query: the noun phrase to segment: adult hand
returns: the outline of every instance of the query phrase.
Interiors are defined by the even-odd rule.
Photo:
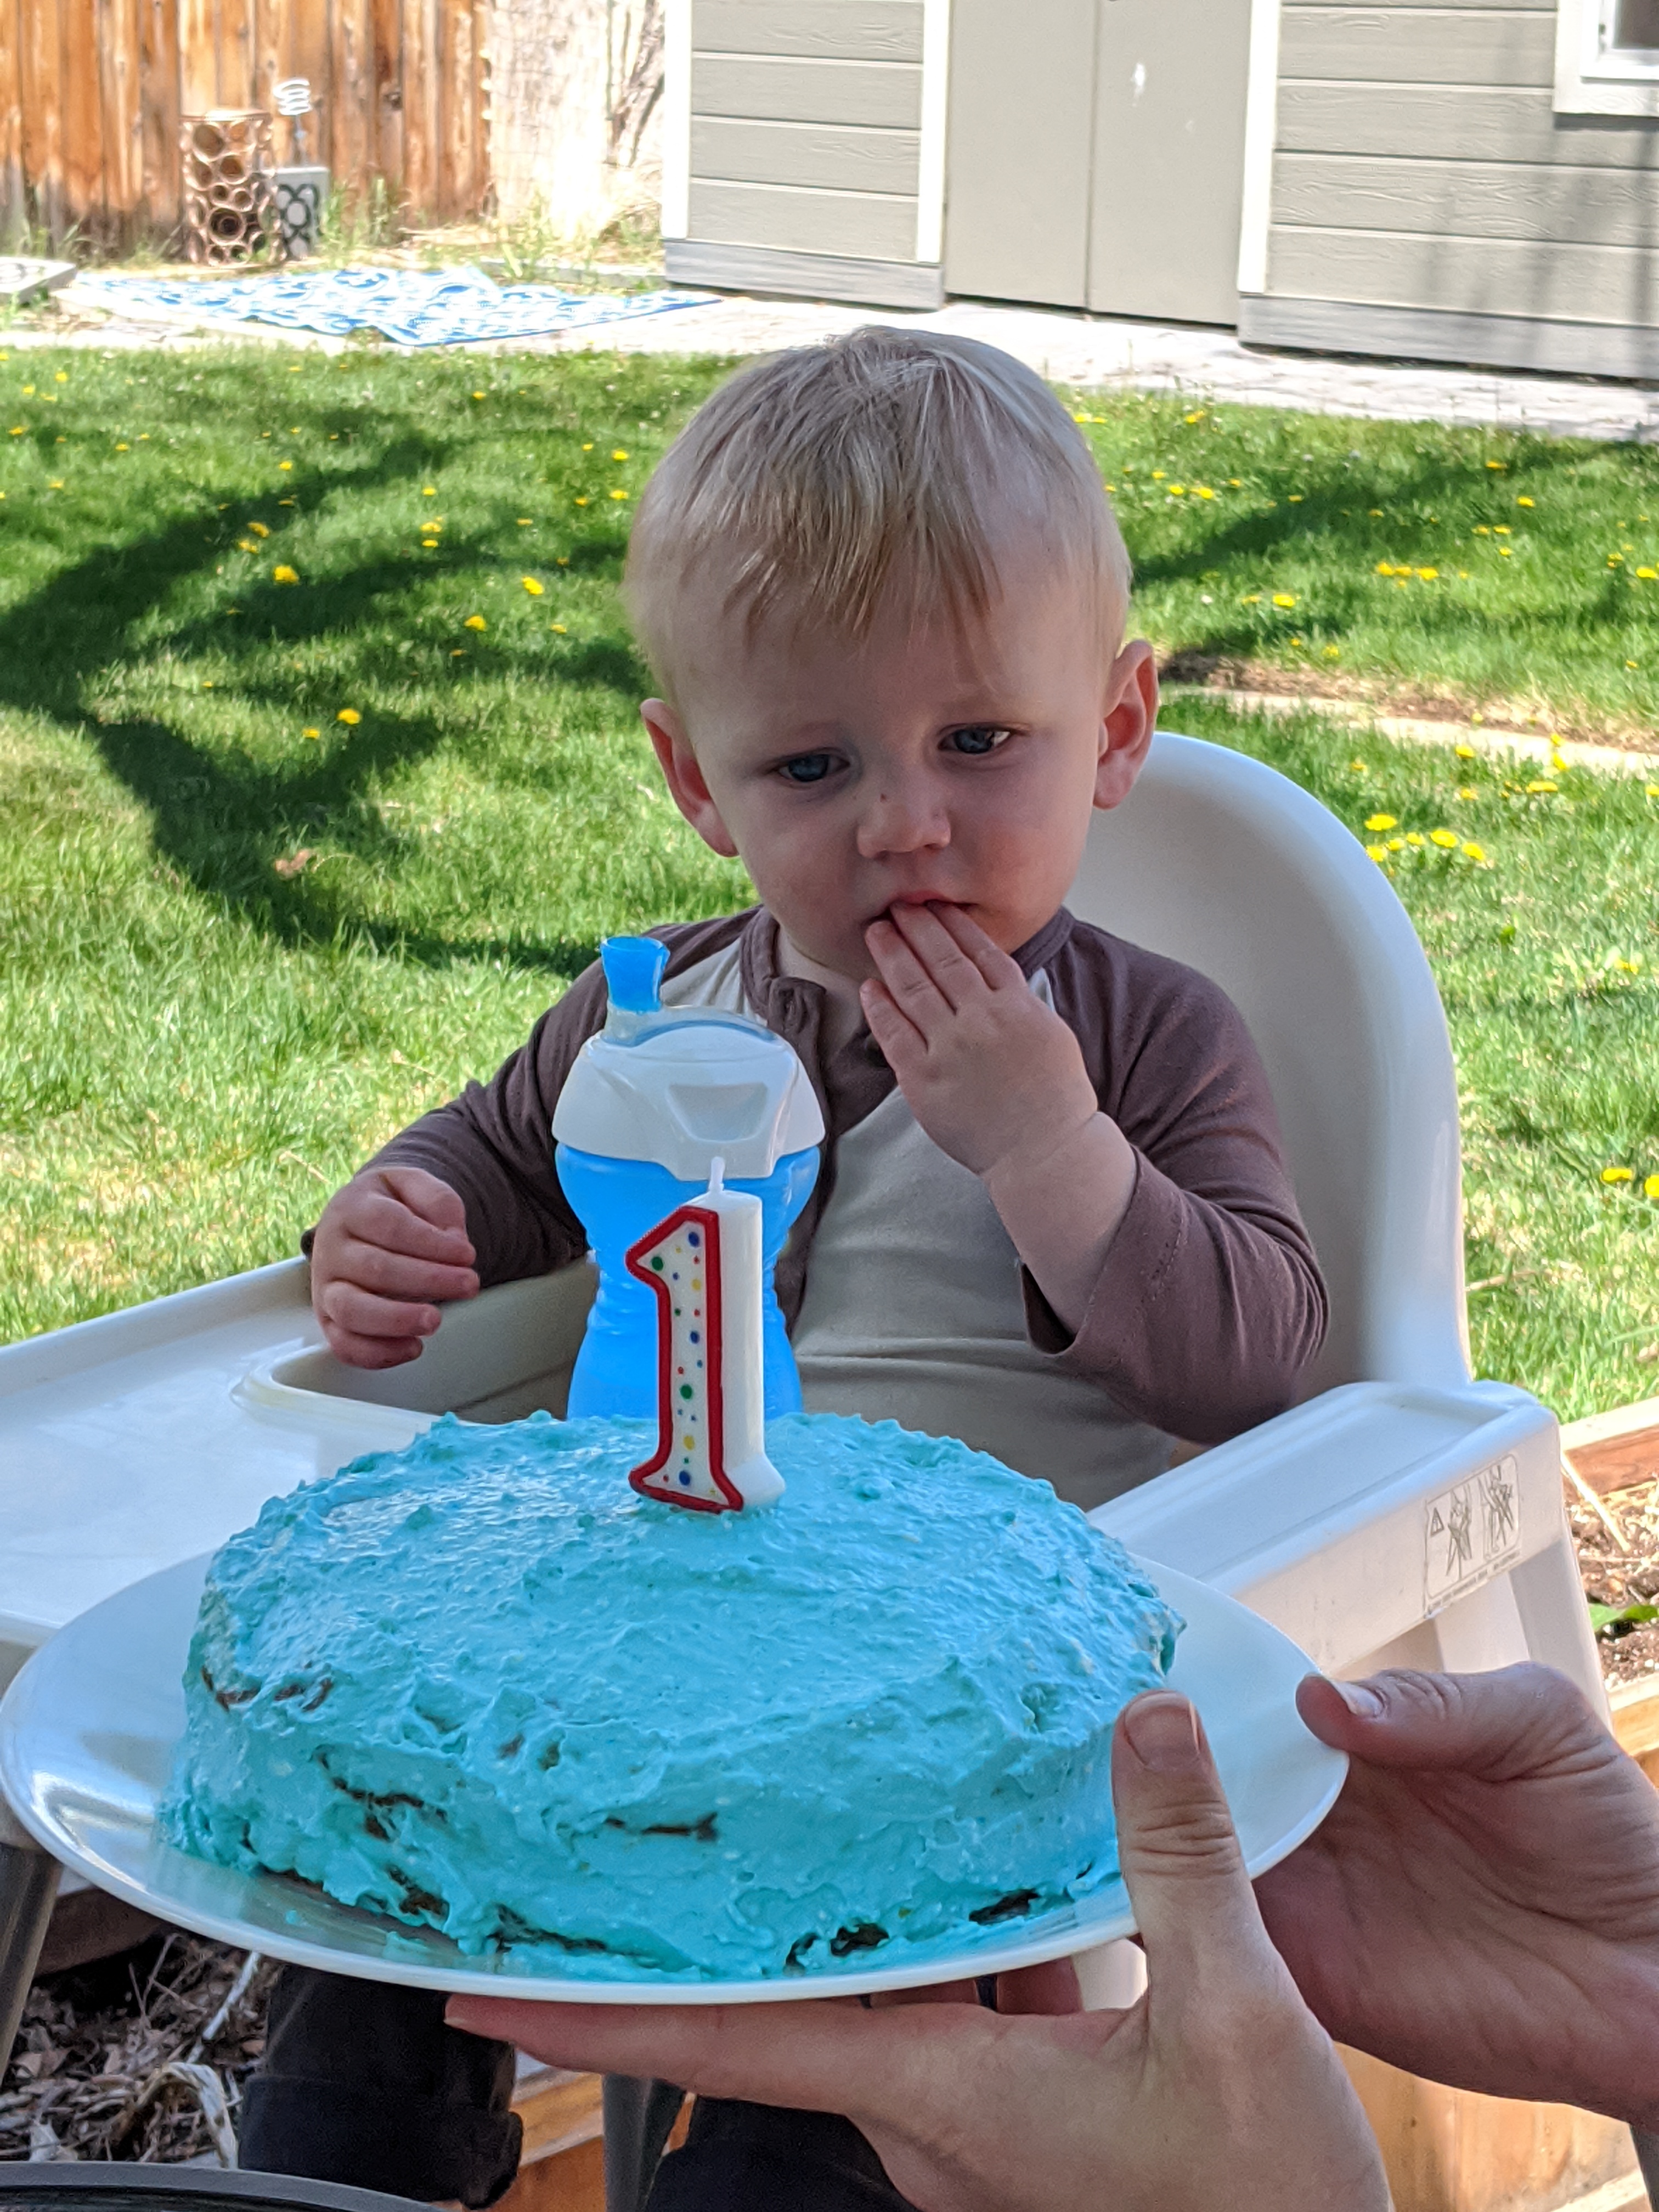
[[[981,1177],[1012,1240],[1056,1314],[1073,1331],[1082,1321],[1109,1243],[1130,1203],[1137,1173],[1133,1149],[1098,1105],[1076,1035],[1030,988],[1017,962],[959,908],[943,904],[895,907],[866,931],[866,945],[879,975],[861,986],[860,1000],[871,1030],[919,1124],[939,1147]]]
[[[1170,1692],[1152,1692],[1128,1706],[1113,1740],[1113,1775],[1124,1875],[1144,1936],[1149,1991],[1127,2012],[1057,2011],[1054,1973],[1004,1977],[1001,2012],[946,2000],[863,2010],[852,2000],[745,2007],[626,2008],[452,1998],[452,2025],[510,2039],[549,2063],[668,2079],[703,2094],[845,2113],[866,2133],[896,2189],[926,2212],[1386,2212],[1389,2196],[1374,2142],[1330,2042],[1315,2023],[1263,1932],[1215,1770],[1191,1706]]]
[[[312,1303],[331,1350],[346,1364],[383,1369],[413,1360],[442,1319],[434,1301],[469,1298],[480,1288],[462,1200],[450,1186],[422,1169],[392,1167],[364,1170],[333,1194],[318,1223],[311,1258]]]
[[[1255,1886],[1267,1929],[1315,2013],[1336,2038],[1417,2074],[1488,2094],[1571,2102],[1649,2128],[1659,2124],[1659,1796],[1563,1675],[1526,1664],[1479,1676],[1387,1671],[1362,1684],[1304,1680],[1297,1703],[1313,1733],[1350,1755],[1350,1776],[1334,1809],[1314,1838]]]

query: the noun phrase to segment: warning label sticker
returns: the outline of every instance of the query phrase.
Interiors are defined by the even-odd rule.
[[[1425,1612],[1429,1614],[1440,1610],[1519,1562],[1520,1554],[1517,1467],[1512,1454],[1428,1501],[1425,1507]]]

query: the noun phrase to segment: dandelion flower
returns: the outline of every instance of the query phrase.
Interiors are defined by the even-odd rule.
[[[269,527],[261,522],[256,520],[248,522],[247,528],[252,533],[261,539],[268,538],[270,533]]]
[[[1644,1195],[1651,1200],[1659,1199],[1659,1174],[1648,1176],[1644,1181],[1643,1187]]]
[[[581,450],[585,453],[593,451],[593,441],[588,441],[583,444]]]
[[[544,595],[544,586],[538,579],[526,575],[521,579],[523,588],[530,596],[536,597]]]
[[[130,451],[130,446],[125,442],[118,442],[113,449],[118,453],[125,453]]]
[[[1659,799],[1659,785],[1650,783],[1644,787],[1646,795],[1653,799]]]
[[[1495,526],[1492,533],[1498,536],[1510,536],[1513,533],[1508,526]]]
[[[1455,757],[1461,759],[1473,759],[1478,756],[1475,747],[1465,743],[1461,743],[1455,747]]]
[[[1326,646],[1323,649],[1323,657],[1328,659],[1336,659],[1340,658],[1340,648],[1334,644]]]
[[[1462,801],[1474,801],[1480,796],[1477,790],[1474,787],[1465,786],[1458,787],[1455,796]]]
[[[1371,519],[1382,519],[1384,510],[1376,509],[1368,510],[1369,514]]]
[[[1385,561],[1377,563],[1375,573],[1380,575],[1391,577],[1394,573],[1394,568],[1392,563]]]
[[[320,728],[314,726],[306,726],[302,731],[302,737],[308,740],[320,740]]]
[[[1488,459],[1486,465],[1489,471],[1502,471],[1507,470],[1507,464],[1498,460]]]
[[[1282,609],[1291,609],[1297,604],[1296,596],[1284,592],[1273,594],[1273,603],[1275,607]]]
[[[559,623],[554,623],[550,625],[551,629],[555,634],[567,635],[567,626]]]
[[[585,507],[589,502],[588,495],[577,495],[574,500],[574,503],[579,507]]]
[[[466,657],[465,648],[453,648],[450,657],[454,658]]]
[[[421,540],[422,550],[432,550],[439,549],[439,541],[435,538],[427,538]]]
[[[1161,482],[1166,479],[1166,472],[1160,470],[1155,470],[1151,472],[1153,482]]]
[[[1506,546],[1498,548],[1500,557],[1511,557],[1511,549]]]
[[[1406,833],[1405,841],[1406,845],[1417,848],[1424,848],[1426,841],[1422,834],[1413,831]]]
[[[273,581],[282,585],[297,584],[300,580],[297,572],[288,563],[277,563],[272,570]]]
[[[1091,416],[1087,411],[1079,412],[1073,411],[1073,420],[1079,425],[1091,423]]]
[[[1432,567],[1419,567],[1415,572],[1419,579],[1425,580],[1437,580],[1439,575],[1438,568]]]
[[[629,497],[629,494],[624,489],[613,489],[609,495],[613,501],[625,501]]]
[[[1204,419],[1205,410],[1186,414],[1183,419],[1188,425],[1194,425]]]
[[[422,496],[429,498],[437,496],[436,488],[426,485],[422,489]]]
[[[463,626],[477,632],[482,632],[487,629],[486,618],[480,614],[475,613],[465,618]]]
[[[359,710],[348,707],[338,710],[336,719],[340,723],[349,726],[356,726],[361,722],[362,717]]]
[[[1366,855],[1375,862],[1382,862],[1386,857],[1388,848],[1381,843],[1371,843],[1365,847]]]
[[[1559,788],[1553,781],[1540,779],[1528,781],[1524,788],[1528,795],[1554,795]]]
[[[1179,497],[1186,495],[1186,486],[1177,483],[1170,485],[1169,491],[1169,495],[1172,497]]]
[[[471,395],[473,400],[477,401],[483,400],[486,395],[483,390],[474,390]]]
[[[1659,578],[1659,570],[1649,566],[1637,568],[1635,574],[1641,580],[1654,580]]]
[[[1358,775],[1364,775],[1369,772],[1368,764],[1361,758],[1354,757],[1348,764],[1351,772]]]
[[[1462,846],[1462,854],[1471,860],[1478,864],[1486,864],[1487,856],[1484,849],[1478,842],[1466,842]]]
[[[1383,832],[1397,828],[1397,817],[1385,812],[1378,812],[1366,818],[1364,826],[1369,832]]]
[[[1243,489],[1243,480],[1237,478],[1231,478],[1227,480],[1230,488]]]
[[[1429,833],[1430,842],[1440,849],[1456,850],[1461,842],[1455,833],[1447,829],[1439,828]]]
[[[64,489],[64,480],[59,479],[49,480],[48,488],[54,490],[60,490]]]
[[[1531,508],[1535,505],[1534,501],[1530,496],[1522,495],[1516,499],[1516,506],[1526,508]]]
[[[1395,836],[1387,840],[1387,849],[1391,853],[1398,853],[1405,849],[1407,841],[1404,837]]]
[[[532,518],[517,518],[517,526],[532,526]]]
[[[1260,603],[1262,595],[1259,592],[1248,595],[1244,595],[1241,599],[1240,604],[1243,605],[1253,605]]]
[[[1633,1181],[1633,1171],[1626,1167],[1611,1165],[1603,1168],[1601,1172],[1601,1181],[1605,1185],[1611,1186],[1628,1183]]]
[[[1194,487],[1196,497],[1206,500],[1213,500],[1217,495],[1212,488],[1206,486]]]
[[[629,452],[625,449],[617,448],[613,450],[611,458],[615,462],[624,462],[629,459]]]

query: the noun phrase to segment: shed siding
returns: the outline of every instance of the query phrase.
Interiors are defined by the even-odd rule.
[[[711,244],[887,262],[915,261],[919,189],[923,10],[921,0],[695,0],[692,17],[690,236]]]
[[[1553,114],[1554,0],[1462,0],[1456,5],[1398,0],[1383,8],[1328,0],[1286,0],[1282,13],[1277,139],[1268,264],[1268,296],[1472,314],[1659,326],[1659,199],[1651,185],[1659,163],[1659,131],[1640,124],[1612,126]]]

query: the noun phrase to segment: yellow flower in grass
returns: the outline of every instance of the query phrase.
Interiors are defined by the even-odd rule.
[[[278,463],[279,471],[291,471],[293,465],[292,461],[284,460]]]
[[[297,572],[288,563],[278,563],[274,568],[272,573],[274,581],[282,585],[297,584],[300,580]]]
[[[1404,837],[1395,836],[1387,840],[1387,851],[1396,854],[1405,849],[1407,842]]]
[[[1397,827],[1397,817],[1385,812],[1377,812],[1366,818],[1364,826],[1367,831],[1376,833],[1385,832]]]
[[[1273,596],[1273,603],[1275,607],[1287,610],[1294,607],[1297,602],[1295,595],[1279,592]]]
[[[1535,503],[1530,496],[1522,495],[1516,499],[1516,505],[1524,508],[1533,508]]]
[[[1430,833],[1430,842],[1441,849],[1457,850],[1461,842],[1455,833],[1443,828],[1438,828]]]
[[[538,597],[544,595],[544,586],[538,579],[526,575],[521,579],[523,588],[530,596]]]
[[[1645,581],[1659,580],[1659,570],[1650,566],[1644,566],[1637,568],[1635,574],[1638,580]]]
[[[246,526],[251,533],[261,539],[268,538],[270,534],[269,527],[258,520],[251,520]]]
[[[1416,848],[1424,848],[1426,842],[1422,833],[1413,831],[1406,833],[1404,842],[1409,847]]]
[[[550,627],[554,633],[563,635],[567,634],[567,625],[558,623],[552,623]]]
[[[1555,795],[1559,788],[1554,782],[1545,779],[1536,779],[1528,782],[1525,787],[1528,795]]]
[[[1424,580],[1437,580],[1440,574],[1437,567],[1419,567],[1415,572],[1418,577]]]
[[[1511,549],[1506,546],[1498,548],[1500,557],[1511,557]]]
[[[1465,842],[1462,848],[1464,855],[1475,864],[1487,865],[1487,855],[1485,850],[1479,843],[1473,842]]]
[[[1659,1200],[1659,1174],[1647,1176],[1643,1183],[1644,1194],[1650,1200]]]
[[[1479,796],[1478,791],[1474,787],[1465,786],[1458,787],[1455,796],[1462,801],[1472,801],[1477,799]]]
[[[320,728],[313,726],[306,726],[302,731],[302,737],[308,740],[320,740]]]
[[[422,496],[429,498],[437,496],[436,487],[426,486],[422,488]]]
[[[340,723],[348,726],[356,726],[360,724],[362,719],[361,713],[354,708],[347,707],[338,710],[336,719]]]
[[[487,629],[487,619],[477,612],[465,618],[464,626],[477,632],[483,632]]]
[[[1646,795],[1651,799],[1659,799],[1659,785],[1650,783],[1644,787]]]
[[[1610,1164],[1601,1170],[1601,1181],[1604,1185],[1612,1186],[1630,1183],[1634,1180],[1632,1170],[1626,1167]]]
[[[613,489],[610,495],[611,500],[617,501],[623,501],[629,498],[629,493],[623,489]]]
[[[580,507],[585,507],[589,502],[588,495],[577,495],[574,500],[574,503]]]
[[[1375,862],[1382,862],[1387,855],[1387,847],[1379,843],[1371,843],[1365,847],[1366,854]]]
[[[1253,605],[1260,603],[1262,595],[1259,592],[1243,596],[1239,604],[1244,605]]]
[[[1213,500],[1217,495],[1212,488],[1202,485],[1194,488],[1196,496],[1204,500]]]
[[[624,462],[629,459],[629,452],[625,449],[617,448],[613,450],[611,458],[615,462]]]
[[[1497,471],[1503,471],[1506,470],[1508,465],[1499,460],[1489,459],[1486,465],[1488,470]]]
[[[1459,744],[1455,748],[1455,757],[1461,759],[1471,759],[1477,757],[1477,750],[1468,744]]]

